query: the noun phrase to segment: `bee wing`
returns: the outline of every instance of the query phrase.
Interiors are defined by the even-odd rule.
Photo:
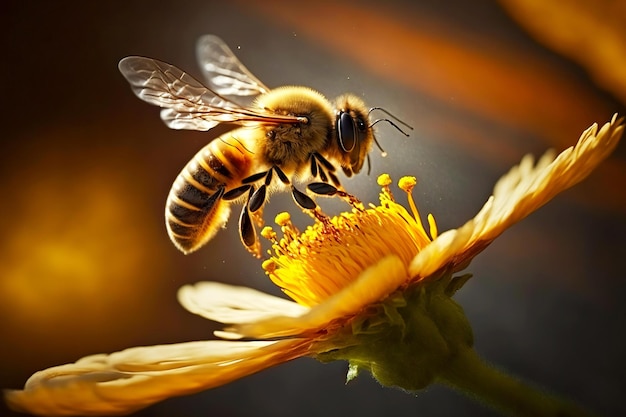
[[[270,90],[244,66],[222,39],[214,35],[205,35],[198,40],[196,50],[197,59],[208,84],[214,91],[224,96],[240,97],[245,96],[255,96],[261,94],[266,93]]]
[[[208,88],[191,76],[175,66],[150,58],[135,56],[130,56],[121,60],[119,64],[119,70],[130,84],[134,93],[141,99],[149,103],[164,108],[161,112],[161,118],[170,128],[206,131],[221,123],[230,123],[245,124],[249,122],[282,123],[295,123],[302,122],[301,117],[274,115],[243,107],[214,91]]]

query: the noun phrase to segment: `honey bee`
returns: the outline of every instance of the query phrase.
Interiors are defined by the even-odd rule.
[[[238,59],[221,39],[210,34],[200,38],[197,45],[197,58],[207,82],[206,86],[175,66],[148,57],[130,56],[119,61],[119,69],[139,98],[161,108],[161,118],[169,128],[208,131],[222,122],[241,126],[212,140],[194,156],[177,177],[167,199],[165,213],[167,231],[174,245],[185,254],[192,253],[207,243],[227,222],[232,202],[243,202],[243,207],[239,219],[239,233],[243,244],[255,257],[260,257],[261,251],[254,223],[262,224],[262,209],[270,192],[289,189],[297,205],[305,210],[314,211],[318,208],[313,199],[294,185],[295,180],[311,180],[307,187],[313,195],[345,195],[336,174],[336,166],[340,166],[347,177],[360,172],[374,142],[380,148],[373,132],[373,126],[380,121],[387,121],[404,134],[408,135],[389,119],[370,120],[371,110],[382,111],[404,125],[410,127],[381,108],[368,109],[360,98],[351,94],[342,95],[332,104],[320,93],[307,87],[287,86],[270,89],[255,77]]]

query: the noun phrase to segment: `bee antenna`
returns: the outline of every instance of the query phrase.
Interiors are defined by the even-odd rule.
[[[381,111],[398,122],[413,131],[413,127],[398,118],[385,109],[381,107],[372,107],[368,113],[368,117],[375,110]],[[376,124],[382,121],[388,122],[390,124],[400,132],[408,137],[410,135],[403,130],[395,123],[389,119],[386,118],[377,119],[369,125],[370,128]]]
[[[376,145],[381,152],[381,155],[382,157],[386,157],[387,156],[387,152],[383,149],[378,141],[374,135],[373,137],[374,141]],[[370,125],[370,127],[372,126],[377,122],[381,120],[378,120],[376,121]],[[368,165],[369,163],[369,153],[368,155]],[[369,171],[368,169],[368,173],[369,175]]]

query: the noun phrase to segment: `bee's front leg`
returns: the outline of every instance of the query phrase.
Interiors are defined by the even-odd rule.
[[[307,188],[316,195],[333,196],[337,195],[345,200],[352,206],[362,211],[363,206],[359,199],[346,192],[344,188],[342,187],[338,178],[334,173],[336,169],[324,156],[318,153],[312,153],[310,157],[311,166],[310,166],[312,178],[318,178],[322,181],[310,183]]]
[[[308,190],[315,194],[330,197],[337,196],[343,199],[348,202],[351,206],[360,211],[364,210],[363,204],[357,197],[350,194],[345,191],[341,188],[335,187],[335,186],[325,182],[314,182],[307,185]]]
[[[318,153],[312,153],[310,156],[310,170],[312,178],[316,178],[319,177],[322,182],[327,183],[331,183],[340,188],[341,188],[340,182],[335,174],[336,168],[333,164],[328,161],[325,157]]]

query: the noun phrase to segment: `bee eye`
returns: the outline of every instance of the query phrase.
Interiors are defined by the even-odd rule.
[[[357,126],[359,130],[359,131],[364,132],[366,129],[366,125],[364,121],[359,117],[357,120]]]
[[[337,116],[336,124],[336,128],[338,136],[338,141],[343,151],[348,152],[352,151],[354,149],[356,142],[356,131],[357,127],[355,121],[348,112],[340,111]]]

